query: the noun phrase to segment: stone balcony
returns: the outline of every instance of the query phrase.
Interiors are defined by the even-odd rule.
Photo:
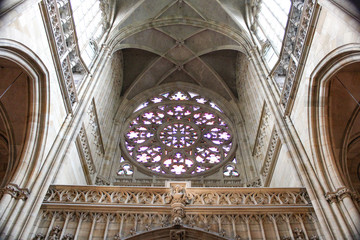
[[[120,187],[98,186],[51,186],[43,202],[36,226],[34,226],[33,239],[151,239],[159,234],[166,239],[176,239],[180,236],[185,237],[180,239],[319,239],[320,234],[317,220],[306,190],[302,188],[192,188],[185,182],[169,182],[166,187]]]

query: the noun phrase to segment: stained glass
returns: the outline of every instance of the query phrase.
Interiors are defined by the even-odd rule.
[[[223,117],[223,113],[218,106],[208,99],[197,94],[184,91],[175,91],[160,94],[152,97],[147,101],[139,106],[135,111],[137,113],[133,119],[129,121],[129,130],[125,132],[125,146],[129,156],[139,164],[151,171],[168,176],[194,176],[220,166],[222,163],[227,162],[229,157],[234,150],[235,146],[232,142],[233,134],[228,124]]]

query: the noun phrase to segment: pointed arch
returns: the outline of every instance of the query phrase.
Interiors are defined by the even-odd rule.
[[[153,240],[181,239],[198,240],[202,239],[211,240],[225,240],[226,238],[221,237],[221,236],[200,230],[185,227],[181,226],[174,226],[172,227],[164,228],[146,232],[137,235],[126,239],[131,240],[140,240],[144,239]]]
[[[13,40],[4,39],[0,39],[0,59],[9,64],[16,70],[21,72],[22,79],[17,80],[25,82],[21,87],[27,95],[24,99],[28,100],[26,108],[26,112],[21,112],[24,120],[23,137],[20,144],[16,142],[18,150],[16,156],[8,160],[11,161],[7,170],[8,173],[3,185],[10,183],[20,189],[30,189],[35,174],[41,165],[41,161],[44,150],[44,145],[47,129],[49,93],[49,86],[48,82],[49,76],[45,66],[40,59],[34,52],[22,44]],[[10,136],[14,129],[14,119],[8,119],[7,130],[9,133],[10,139],[14,138],[14,133]],[[16,109],[8,108],[7,115]],[[17,99],[18,95],[13,96]],[[15,86],[16,82],[10,88]],[[12,98],[7,101],[12,101]]]

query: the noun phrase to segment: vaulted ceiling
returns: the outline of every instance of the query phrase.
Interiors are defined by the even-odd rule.
[[[122,93],[127,99],[131,99],[147,89],[169,83],[178,82],[189,83],[215,91],[229,101],[237,99],[236,78],[237,58],[246,56],[248,50],[251,46],[244,21],[245,1],[233,0],[125,0],[117,1],[115,18],[110,37],[110,41],[116,51],[122,51],[123,57],[124,75]]]

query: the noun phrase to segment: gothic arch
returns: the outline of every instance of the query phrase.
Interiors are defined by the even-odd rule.
[[[318,177],[312,181],[319,181],[325,193],[324,197],[331,206],[331,208],[337,216],[339,223],[344,226],[343,231],[350,233],[352,231],[354,239],[360,235],[359,221],[360,223],[359,207],[355,191],[349,182],[347,164],[348,159],[343,159],[347,154],[347,150],[351,140],[349,132],[354,124],[357,110],[357,104],[354,100],[360,98],[360,86],[358,77],[349,77],[350,75],[358,76],[360,67],[360,44],[349,44],[340,47],[329,53],[317,66],[310,77],[309,101],[309,129],[311,144],[314,160],[313,164]],[[351,86],[352,94],[346,86]]]
[[[326,192],[331,192],[345,185],[344,177],[339,168],[341,160],[337,157],[332,148],[333,137],[329,130],[329,114],[328,110],[329,98],[329,89],[331,80],[343,69],[352,64],[360,64],[360,44],[348,44],[336,49],[330,53],[317,65],[310,78],[311,79],[309,93],[309,110],[310,132],[312,143],[312,148],[315,159],[314,165],[318,173],[326,182],[323,186]]]
[[[14,147],[15,145],[13,139],[13,133],[9,118],[5,109],[3,105],[0,100],[0,124],[1,128],[0,133],[0,166],[1,170],[0,181],[0,187],[1,187],[5,186],[8,182],[9,178],[11,175],[11,170],[13,167],[14,162],[15,164],[14,154],[15,152]]]
[[[20,71],[18,82],[23,83],[20,87],[26,92],[26,97],[24,97],[27,101],[24,105],[25,113],[23,109],[19,112],[23,119],[22,125],[22,138],[17,145],[18,150],[16,155],[11,161],[7,170],[6,184],[11,184],[20,188],[31,188],[30,183],[35,174],[41,165],[40,161],[42,157],[44,149],[45,135],[47,131],[48,105],[48,73],[40,58],[33,53],[29,48],[15,41],[6,39],[0,39],[0,60],[13,69],[9,70],[2,68],[9,72]],[[11,146],[11,139],[20,134],[16,132],[16,124],[13,117],[13,119],[8,120],[7,129],[10,146]],[[10,92],[11,87],[15,88],[17,83],[15,79],[13,84],[9,89]],[[17,109],[11,109],[8,113],[12,112]],[[13,96],[18,100],[17,95]],[[10,98],[8,102],[13,101]]]
[[[181,226],[173,226],[175,227],[166,228],[150,231],[131,237],[127,238],[129,240],[140,240],[144,239],[151,240],[169,240],[167,239],[176,240],[200,240],[204,239],[209,240],[224,240],[225,238],[219,236],[211,233],[195,229],[183,227]]]

